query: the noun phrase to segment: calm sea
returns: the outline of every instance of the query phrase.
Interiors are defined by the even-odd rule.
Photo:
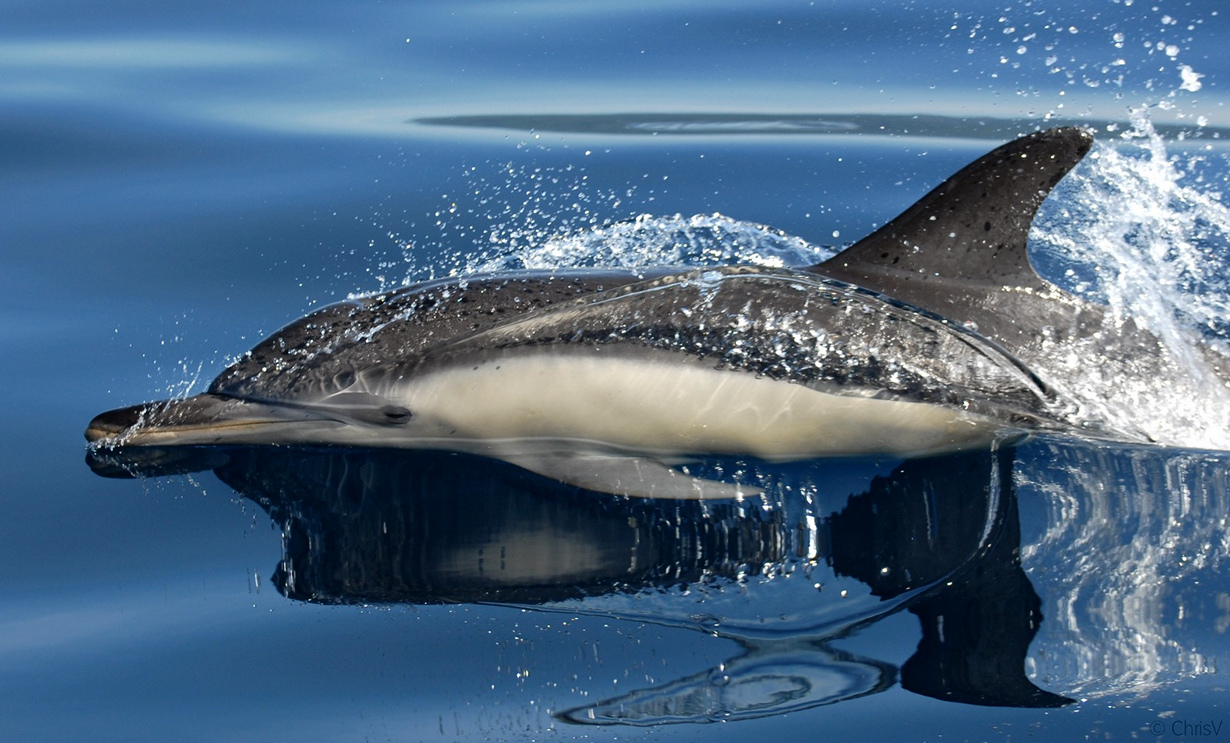
[[[0,7],[0,388],[6,390],[0,472],[0,740],[743,740],[1230,740],[1226,669],[1230,656],[1230,394],[1200,362],[1228,338],[1230,13],[1222,3],[1125,0],[913,3],[800,1],[214,3],[11,0]],[[1096,352],[1055,359],[1057,382],[1156,439],[1159,446],[1120,446],[1053,437],[990,453],[918,461],[708,462],[702,466],[772,485],[747,501],[668,505],[581,493],[501,464],[457,455],[285,450],[198,452],[190,474],[131,479],[97,476],[85,462],[84,425],[101,410],[202,390],[232,358],[315,306],[418,279],[497,266],[797,261],[833,253],[889,219],[970,160],[1015,136],[1057,122],[1095,128],[1097,147],[1045,205],[1034,235],[1034,261],[1048,277],[1154,329],[1178,359],[1167,380],[1103,373]]]

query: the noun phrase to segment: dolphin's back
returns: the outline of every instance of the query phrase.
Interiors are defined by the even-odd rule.
[[[611,270],[579,272],[526,272],[466,279],[447,279],[416,284],[394,291],[328,305],[288,325],[253,348],[221,373],[209,388],[209,393],[247,399],[274,401],[313,400],[351,388],[359,371],[415,359],[436,345],[450,343],[494,327],[513,318],[594,293],[644,280],[649,273]]]

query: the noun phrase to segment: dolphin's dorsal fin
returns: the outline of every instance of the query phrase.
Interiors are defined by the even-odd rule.
[[[838,272],[875,272],[890,267],[893,274],[916,275],[923,281],[932,276],[1002,286],[1042,286],[1026,255],[1026,239],[1032,220],[1043,200],[1060,179],[1084,157],[1094,138],[1084,129],[1073,127],[1036,132],[999,147],[958,172],[885,226],[814,269],[831,277]]]
[[[933,311],[957,321],[980,326],[1003,324],[988,314],[1005,310],[1002,292],[1059,294],[1058,290],[1035,273],[1027,255],[1026,242],[1032,220],[1048,192],[1086,155],[1094,140],[1086,129],[1070,127],[1032,133],[1002,146],[962,169],[889,223],[831,259],[807,270],[868,288]]]

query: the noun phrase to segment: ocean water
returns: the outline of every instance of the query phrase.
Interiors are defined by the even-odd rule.
[[[7,2],[0,10],[0,333],[6,408],[0,474],[0,740],[477,740],[1046,739],[1217,740],[1230,736],[1226,667],[1230,657],[1230,394],[1212,370],[1226,357],[1230,213],[1229,12],[1216,2],[717,3],[509,2],[303,4]],[[1049,279],[1108,305],[1111,327],[1130,317],[1164,341],[1161,365],[1112,364],[1093,348],[1051,346],[1039,372],[1095,413],[1158,443],[1123,445],[1058,436],[938,460],[706,461],[699,468],[763,484],[766,495],[735,501],[666,504],[580,492],[499,463],[461,455],[292,449],[199,451],[169,465],[194,473],[141,478],[100,477],[87,466],[83,427],[101,410],[202,390],[226,364],[285,323],[330,302],[431,277],[522,267],[813,262],[868,234],[969,161],[1021,133],[1072,122],[1095,130],[1096,148],[1045,203],[1030,240],[1034,262]]]

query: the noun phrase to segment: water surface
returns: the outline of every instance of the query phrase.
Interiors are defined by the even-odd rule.
[[[0,276],[0,380],[9,391],[0,494],[0,737],[24,740],[535,740],[1009,737],[1178,739],[1227,735],[1228,517],[1227,392],[1203,377],[1198,354],[1226,340],[1227,14],[1216,2],[1094,4],[654,3],[487,2],[321,5],[10,3],[0,14],[0,238],[6,261]],[[1053,437],[982,455],[936,461],[708,462],[773,484],[766,497],[711,505],[638,503],[577,492],[500,464],[454,456],[292,451],[226,453],[199,473],[139,480],[98,478],[83,462],[82,428],[98,411],[204,387],[230,359],[311,307],[411,280],[488,267],[802,260],[852,243],[994,144],[1049,123],[1092,125],[1100,144],[1043,208],[1033,258],[1048,277],[1146,322],[1184,363],[1167,383],[1098,376],[1099,358],[1073,354],[1054,360],[1075,391],[1098,399],[1169,446],[1119,446]]]

